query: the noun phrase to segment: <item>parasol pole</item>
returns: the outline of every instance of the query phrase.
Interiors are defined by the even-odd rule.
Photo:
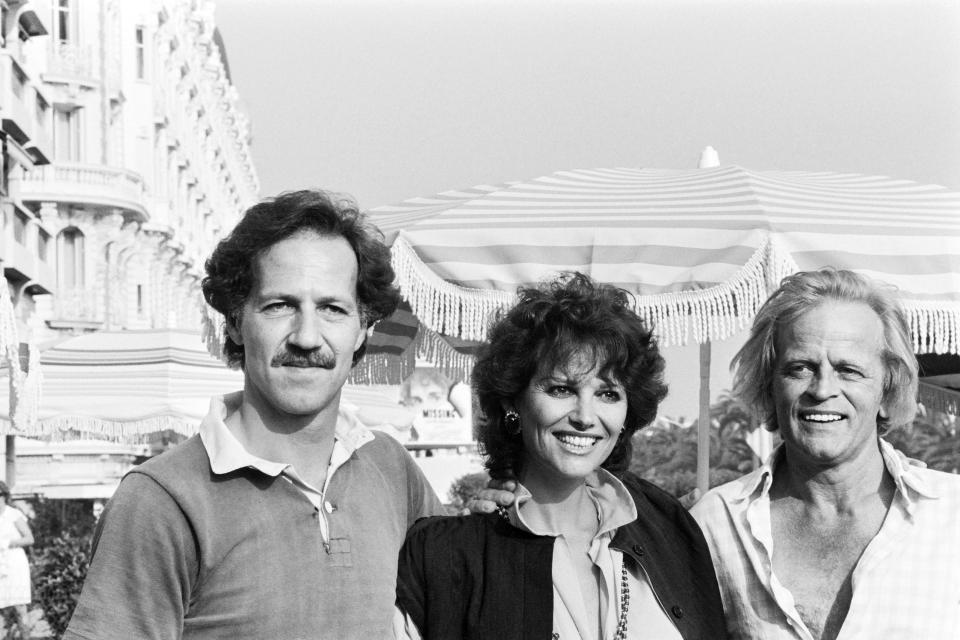
[[[711,344],[708,335],[704,335],[703,340],[699,346],[699,413],[697,437],[697,463],[696,486],[702,496],[709,489],[710,443],[710,391],[709,384],[711,360]],[[719,163],[718,154],[710,145],[702,151],[698,165],[699,169],[718,167]]]
[[[710,389],[709,385],[711,358],[711,343],[707,340],[699,345],[700,380],[699,395],[699,414],[697,438],[697,463],[696,486],[702,496],[709,488],[710,436]]]

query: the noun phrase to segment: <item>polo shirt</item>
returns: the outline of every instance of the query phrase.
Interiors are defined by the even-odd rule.
[[[259,459],[244,450],[223,420],[242,400],[241,392],[213,400],[197,436],[129,471],[107,506],[95,532],[92,559],[81,596],[64,638],[93,640],[250,638],[283,640],[377,638],[391,634],[398,550],[410,525],[420,517],[444,512],[419,468],[399,443],[385,435],[372,432],[342,413],[337,425],[334,451],[324,488],[309,487],[288,464]]]

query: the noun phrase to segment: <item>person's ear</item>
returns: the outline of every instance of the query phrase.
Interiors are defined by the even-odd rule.
[[[243,343],[242,334],[240,330],[240,312],[227,314],[225,321],[225,327],[227,334],[234,343],[240,347]]]
[[[356,340],[353,352],[355,353],[365,342],[372,335],[374,327],[373,325],[369,325],[366,329],[359,332]]]
[[[889,419],[889,412],[885,405],[881,405],[878,412],[878,416],[880,419],[887,420]]]

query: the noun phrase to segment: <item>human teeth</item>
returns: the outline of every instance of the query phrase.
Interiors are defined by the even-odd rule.
[[[842,417],[837,415],[831,414],[808,414],[803,416],[804,420],[816,422],[831,422],[838,421],[842,420]]]
[[[565,444],[575,447],[584,448],[591,446],[596,442],[596,438],[584,436],[574,436],[565,434],[563,435],[557,435],[558,439]]]

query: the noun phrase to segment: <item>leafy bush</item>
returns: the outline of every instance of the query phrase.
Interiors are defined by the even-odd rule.
[[[661,420],[637,433],[634,437],[630,470],[677,497],[685,495],[696,486],[697,446],[697,424],[685,425],[665,420]],[[711,406],[710,423],[710,459],[709,486],[713,487],[737,478],[755,468],[761,462],[747,443],[748,434],[759,427],[752,421],[749,413],[739,401],[726,392]]]
[[[20,621],[19,610],[15,607],[8,607],[0,610],[0,619],[1,617],[4,631],[3,636],[4,640],[27,640],[27,636],[22,635],[19,627]]]
[[[30,520],[30,526],[35,538],[33,551],[39,551],[65,532],[69,532],[77,536],[89,535],[93,532],[96,522],[93,512],[93,501],[77,499],[63,500],[55,499],[36,498],[27,501],[33,514]]]
[[[484,472],[465,474],[453,482],[448,494],[449,505],[459,513],[466,508],[466,503],[475,496],[480,490],[485,489],[490,477]]]
[[[91,535],[78,535],[67,531],[49,542],[33,559],[33,576],[34,598],[41,606],[47,623],[58,639],[65,630],[78,600],[90,559]]]
[[[91,500],[50,500],[38,498],[30,501],[30,508],[33,512],[30,524],[36,542],[28,551],[30,560],[34,603],[40,607],[54,637],[59,638],[66,628],[80,594],[90,557],[90,550],[95,522]]]
[[[926,463],[930,468],[952,473],[960,473],[960,422],[954,417],[944,413],[922,411],[911,425],[892,429],[884,436],[886,440],[909,457]]]

